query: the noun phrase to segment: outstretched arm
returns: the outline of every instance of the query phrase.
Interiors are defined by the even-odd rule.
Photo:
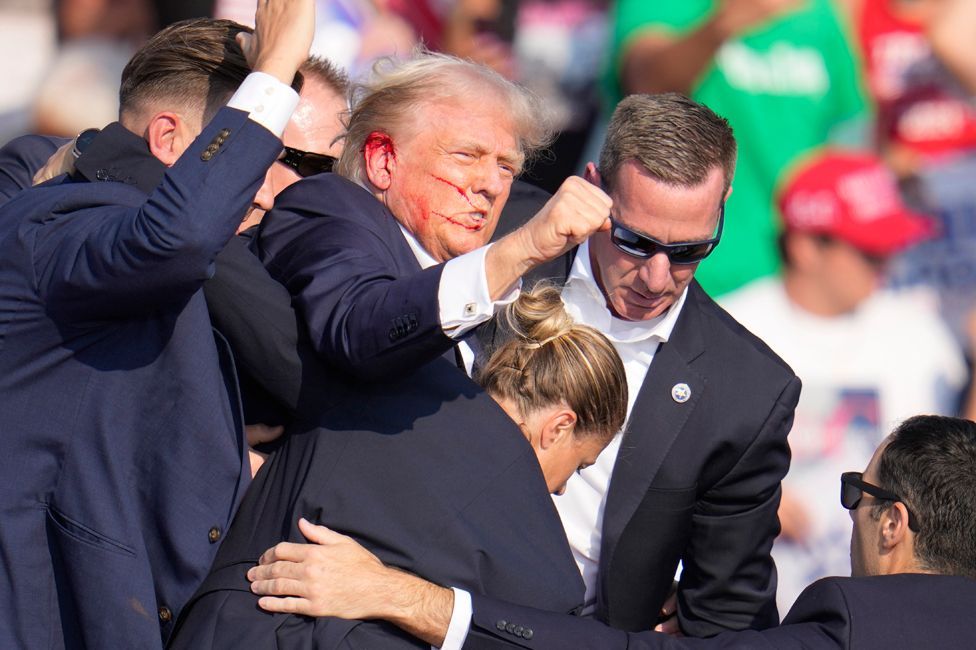
[[[682,34],[672,34],[652,24],[632,38],[622,53],[619,70],[621,85],[625,93],[658,93],[671,91],[689,94],[695,82],[704,72],[721,46],[727,41],[776,17],[800,5],[801,0],[719,0],[713,13],[696,27]]]

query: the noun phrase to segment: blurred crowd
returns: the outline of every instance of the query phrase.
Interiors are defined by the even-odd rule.
[[[830,489],[841,469],[863,466],[894,423],[916,413],[976,416],[971,359],[976,339],[976,0],[341,0],[318,0],[312,53],[332,61],[355,80],[379,57],[410,54],[418,45],[481,62],[531,89],[553,112],[558,135],[550,151],[533,162],[521,179],[550,192],[596,157],[611,109],[627,94],[677,91],[699,101],[730,121],[740,146],[733,190],[726,204],[722,243],[696,276],[706,291],[790,364],[804,384],[790,440],[793,457],[779,512],[783,530],[773,550],[780,574],[779,607],[784,613],[804,587],[821,576],[847,574],[850,521],[801,497]],[[0,91],[0,145],[25,132],[73,137],[88,127],[102,127],[118,118],[118,79],[129,57],[155,31],[187,17],[212,16],[253,24],[254,0],[0,0],[0,55],[5,83]]]

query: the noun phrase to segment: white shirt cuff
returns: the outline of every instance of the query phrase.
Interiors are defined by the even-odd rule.
[[[433,650],[461,650],[469,631],[473,612],[470,594],[462,589],[452,588],[454,595],[454,603],[448,631],[443,643],[438,649],[432,646]]]
[[[296,91],[273,76],[262,72],[251,72],[245,79],[228,102],[226,106],[247,112],[250,119],[261,125],[280,138],[299,101],[299,96]]]
[[[512,302],[520,295],[521,279],[510,292],[496,301],[492,301],[489,293],[485,265],[486,255],[489,245],[447,261],[442,273],[438,293],[439,307],[442,329],[449,337],[457,339],[477,325],[490,319],[494,314],[496,309]]]

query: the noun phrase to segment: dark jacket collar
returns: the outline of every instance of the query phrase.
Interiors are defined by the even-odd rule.
[[[81,156],[76,162],[74,178],[91,182],[104,181],[121,182],[135,187],[147,194],[151,193],[160,183],[166,171],[167,167],[151,153],[145,140],[127,129],[119,123],[115,122],[107,126],[94,138]]]

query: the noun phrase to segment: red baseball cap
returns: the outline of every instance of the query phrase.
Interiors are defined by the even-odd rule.
[[[781,189],[778,204],[786,231],[824,234],[847,242],[865,253],[877,256],[891,255],[934,234],[934,228],[929,219],[907,209],[902,201],[893,175],[875,155],[827,149],[802,162],[793,172]]]

